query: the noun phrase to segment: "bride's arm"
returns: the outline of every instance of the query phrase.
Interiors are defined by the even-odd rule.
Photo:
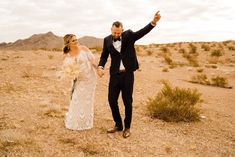
[[[95,57],[91,51],[90,50],[90,49],[85,46],[82,47],[82,48],[87,54],[88,59],[93,66],[96,67],[97,67],[97,65],[95,61]]]

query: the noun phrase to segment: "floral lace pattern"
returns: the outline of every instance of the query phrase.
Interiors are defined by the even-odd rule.
[[[96,85],[96,75],[95,70],[94,68],[89,60],[90,57],[94,57],[92,53],[91,52],[81,51],[78,56],[74,57],[69,57],[65,58],[64,63],[65,66],[75,64],[73,63],[77,61],[79,64],[79,70],[73,70],[76,71],[80,71],[77,73],[72,73],[72,75],[77,74],[76,78],[77,80],[74,85],[74,88],[69,106],[69,109],[65,117],[65,124],[66,128],[74,130],[78,130],[91,129],[93,126],[94,106],[93,108],[94,100],[94,96]]]

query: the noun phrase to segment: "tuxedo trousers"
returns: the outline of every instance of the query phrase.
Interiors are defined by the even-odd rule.
[[[124,124],[125,128],[129,128],[131,127],[132,113],[132,104],[133,100],[132,96],[133,94],[134,76],[134,72],[118,72],[120,73],[112,74],[110,77],[109,85],[108,98],[109,103],[112,113],[113,119],[115,123],[115,127],[116,126],[120,128],[123,128],[122,119],[120,113],[118,103],[118,99],[121,91],[122,98],[125,108],[125,115]]]

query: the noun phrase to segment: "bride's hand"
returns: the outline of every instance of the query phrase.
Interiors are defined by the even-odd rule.
[[[100,68],[98,68],[97,71],[98,76],[101,78],[104,74],[104,70]]]

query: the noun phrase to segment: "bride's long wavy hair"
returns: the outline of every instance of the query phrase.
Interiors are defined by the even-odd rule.
[[[72,37],[76,35],[73,34],[67,34],[63,37],[64,41],[64,46],[63,50],[64,54],[65,54],[69,53],[70,49],[69,43]]]

